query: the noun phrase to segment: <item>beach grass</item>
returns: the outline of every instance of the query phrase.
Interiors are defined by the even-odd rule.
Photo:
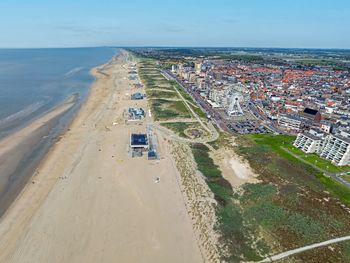
[[[197,104],[192,98],[177,82],[172,80],[173,81],[169,81],[174,88],[175,89],[177,90],[188,103],[191,108],[200,118],[205,119],[206,119],[207,115],[206,114]]]
[[[258,144],[267,145],[281,156],[290,160],[296,160],[293,156],[283,149],[286,149],[299,157],[323,170],[327,171],[331,173],[338,173],[350,171],[350,166],[336,166],[329,161],[324,159],[320,157],[315,154],[306,154],[301,150],[293,146],[293,143],[296,137],[287,135],[268,135],[254,134],[249,136]]]
[[[221,252],[222,259],[227,262],[256,261],[262,259],[261,254],[263,255],[267,254],[268,250],[266,244],[260,246],[256,249],[252,249],[252,242],[249,230],[244,223],[244,221],[241,207],[234,199],[237,195],[232,188],[229,182],[224,179],[220,170],[208,153],[210,152],[208,147],[202,144],[191,144],[192,153],[196,162],[198,170],[202,173],[206,180],[208,186],[213,193],[217,202],[216,213],[218,220],[215,228],[220,234],[220,242],[223,244],[225,252]],[[263,251],[260,247],[265,249]]]
[[[181,101],[173,101],[162,99],[152,99],[154,100],[150,100],[151,108],[151,110],[154,116],[154,119],[158,121],[161,120],[168,120],[174,118],[191,118],[191,114],[190,113],[183,102]]]
[[[242,186],[240,190],[233,189],[223,177],[219,168],[210,156],[210,149],[202,144],[192,144],[191,149],[199,171],[204,175],[207,184],[217,201],[216,212],[218,221],[216,227],[223,247],[222,258],[226,262],[258,261],[270,254],[281,250],[286,250],[343,235],[350,231],[350,224],[347,212],[339,206],[338,199],[349,205],[349,190],[330,178],[323,176],[320,172],[309,166],[277,147],[282,142],[292,142],[294,138],[287,136],[271,137],[271,134],[264,137],[252,135],[243,135],[236,139],[235,151],[248,160],[251,166],[259,175],[259,183],[248,183]],[[215,149],[232,148],[231,139],[223,133],[217,141],[210,143]],[[322,261],[325,256],[314,251],[301,254],[297,258],[306,262],[312,258]],[[346,252],[349,248],[346,244],[334,245],[334,249],[343,255],[342,260],[346,259]],[[336,260],[333,251],[324,251],[326,257]]]
[[[149,99],[180,99],[178,95],[174,92],[173,92],[166,90],[163,91],[162,89],[146,89],[146,94]]]
[[[183,138],[186,138],[191,139],[200,137],[205,136],[207,135],[207,131],[204,131],[201,125],[197,122],[173,122],[171,123],[161,123],[161,125],[172,131],[176,134]],[[194,135],[190,135],[192,130],[199,134]]]
[[[350,205],[350,190],[331,178],[324,176],[323,173],[280,149],[279,145],[283,142],[292,142],[294,138],[287,136],[257,135],[243,135],[236,139],[236,152],[246,158],[254,170],[259,174],[258,179],[262,182],[255,184],[248,184],[243,187],[245,193],[239,197],[245,222],[255,231],[261,227],[269,236],[273,236],[281,246],[287,249],[325,240],[337,236],[342,236],[350,231],[350,224],[347,218],[347,212],[339,206],[339,202]],[[299,256],[304,261],[308,261],[312,257],[317,259],[320,255],[310,252]],[[339,251],[345,251],[340,244],[335,250]],[[325,252],[329,257],[333,257],[332,253]],[[283,227],[279,222],[283,221]]]

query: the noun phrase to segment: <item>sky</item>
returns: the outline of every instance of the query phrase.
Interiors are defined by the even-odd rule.
[[[93,46],[171,46],[226,47],[270,47],[293,48],[350,48],[350,0],[171,0],[31,0],[0,0],[0,48],[80,47]]]

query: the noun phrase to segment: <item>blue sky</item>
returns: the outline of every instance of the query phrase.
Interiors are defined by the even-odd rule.
[[[125,1],[113,0],[0,0],[0,47],[73,47],[111,45],[124,46],[211,46],[244,47],[290,47],[313,48],[350,48],[350,0],[344,0],[171,0],[131,0]]]

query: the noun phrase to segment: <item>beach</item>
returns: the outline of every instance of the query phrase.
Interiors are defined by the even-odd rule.
[[[58,119],[72,108],[75,104],[76,96],[72,96],[63,103],[53,109],[23,128],[1,140],[0,141],[0,169],[1,173],[0,182],[0,191],[1,195],[0,206],[0,216],[5,211],[28,179],[28,174],[30,175],[31,167],[36,163],[32,161],[28,168],[25,164],[25,160],[39,157],[44,153],[46,147],[45,140],[43,143],[43,138],[52,139],[50,134]],[[34,154],[35,149],[37,151],[43,151],[42,154]]]
[[[128,54],[122,50],[119,55],[108,63],[92,70],[96,80],[91,88],[88,98],[79,111],[68,129],[52,147],[27,184],[3,216],[0,223],[0,262],[204,262],[202,257],[185,204],[178,181],[179,174],[174,164],[170,146],[160,133],[156,135],[160,148],[160,160],[150,161],[145,158],[132,158],[128,152],[130,132],[146,132],[146,126],[153,123],[149,115],[140,123],[126,123],[123,118],[125,110],[130,106],[143,107],[148,113],[147,100],[134,102],[129,99],[130,94],[136,91],[128,78]]]

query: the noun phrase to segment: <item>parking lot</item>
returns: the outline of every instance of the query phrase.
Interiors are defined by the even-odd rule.
[[[255,133],[256,134],[264,134],[269,132],[267,128],[265,126],[261,125],[259,121],[247,120],[249,121],[241,121],[229,122],[227,125],[227,126],[231,132],[241,134]]]

